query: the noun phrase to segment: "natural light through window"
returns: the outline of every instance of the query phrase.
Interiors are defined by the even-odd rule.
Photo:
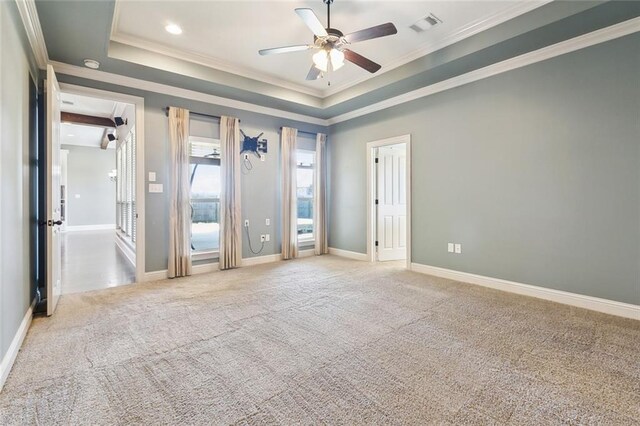
[[[132,128],[123,141],[118,144],[116,151],[116,173],[117,177],[116,182],[116,228],[120,237],[131,245],[135,245],[136,237],[136,200],[135,185],[136,163],[136,151],[135,128]]]
[[[219,229],[220,195],[221,188],[220,179],[220,145],[218,140],[212,139],[190,137],[190,184],[191,206],[191,248],[193,254],[213,254],[219,250]]]
[[[298,213],[297,225],[298,241],[302,242],[309,241],[313,241],[314,237],[313,211],[314,207],[314,189],[313,185],[314,177],[315,151],[298,149],[297,152],[297,215]]]

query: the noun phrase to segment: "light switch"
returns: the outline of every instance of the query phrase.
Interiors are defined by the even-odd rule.
[[[461,254],[461,244],[455,244],[455,253],[457,254]]]
[[[149,182],[155,182],[156,180],[156,172],[149,172],[149,174],[148,178]]]
[[[454,251],[454,244],[452,243],[448,243],[448,251],[449,253],[453,253]]]
[[[265,225],[268,226],[270,225],[270,220],[271,219],[267,218],[265,220]]]
[[[81,197],[80,194],[76,194],[73,196],[77,199],[79,199]]]
[[[149,193],[162,193],[163,191],[163,184],[149,184]]]
[[[265,241],[268,242],[270,241],[270,234],[266,234],[265,237]]]

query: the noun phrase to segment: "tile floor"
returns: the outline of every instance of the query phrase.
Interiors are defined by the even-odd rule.
[[[115,241],[116,235],[114,230],[82,231],[66,232],[62,234],[62,294],[67,294],[113,287],[135,282],[135,269],[117,247]]]

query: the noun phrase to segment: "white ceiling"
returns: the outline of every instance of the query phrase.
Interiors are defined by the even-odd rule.
[[[67,112],[100,117],[113,118],[117,103],[113,101],[94,98],[72,94],[62,93],[61,96],[61,111]]]
[[[101,99],[66,93],[61,93],[61,111],[91,116],[111,118],[122,113],[126,104],[120,103],[114,101]],[[92,147],[100,147],[104,131],[104,127],[89,126],[66,123],[62,123],[61,128],[61,143],[67,145],[72,145]],[[115,143],[108,144],[108,148],[115,148]]]
[[[218,69],[320,96],[326,96],[370,78],[371,74],[350,63],[330,76],[331,86],[327,86],[327,79],[306,82],[305,77],[311,65],[311,51],[261,57],[258,53],[259,49],[291,45],[313,43],[313,35],[293,10],[299,7],[311,7],[324,25],[326,22],[326,7],[321,0],[255,1],[129,1],[117,0],[112,31],[112,40],[205,65]],[[354,44],[353,50],[381,64],[384,68],[375,75],[409,62],[487,26],[487,21],[496,24],[517,14],[516,10],[526,11],[522,1],[487,0],[465,1],[363,1],[335,0],[331,12],[331,26],[347,33],[392,21],[399,31],[396,35]],[[444,23],[418,34],[408,27],[430,13],[436,14]],[[170,23],[178,24],[184,32],[177,36],[167,33],[163,28]],[[535,1],[528,4],[544,2]]]
[[[72,145],[88,147],[100,148],[101,141],[103,136],[104,128],[91,126],[85,126],[66,123],[62,123],[61,128],[61,143],[64,145]],[[115,149],[115,143],[111,142],[108,146],[109,149]]]

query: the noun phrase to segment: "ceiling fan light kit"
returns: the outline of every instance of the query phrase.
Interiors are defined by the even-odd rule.
[[[314,54],[312,58],[316,68],[323,72],[327,72],[330,68],[333,71],[337,70],[344,65],[345,54],[341,51],[333,48],[329,50],[321,50]]]
[[[267,55],[309,50],[318,50],[312,57],[313,64],[307,75],[306,80],[314,80],[322,77],[324,73],[337,70],[343,66],[345,60],[353,63],[371,73],[377,72],[382,66],[352,51],[346,47],[354,43],[396,34],[397,30],[393,23],[386,23],[344,35],[339,29],[331,28],[330,9],[333,0],[322,0],[327,6],[327,27],[323,26],[312,9],[306,8],[295,9],[296,14],[301,18],[314,35],[314,43],[309,45],[297,45],[259,50],[259,55]]]

